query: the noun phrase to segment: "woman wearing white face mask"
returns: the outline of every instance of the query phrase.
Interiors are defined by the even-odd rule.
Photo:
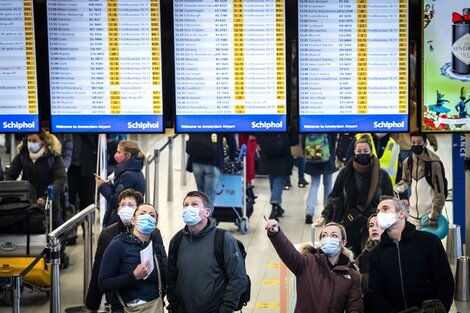
[[[265,227],[269,238],[281,259],[296,276],[297,298],[295,313],[340,313],[363,312],[361,277],[352,262],[352,252],[345,247],[347,241],[345,228],[341,225],[336,223],[330,223],[325,226],[320,233],[321,244],[319,248],[315,248],[309,245],[303,248],[299,253],[294,246],[280,229],[277,220],[268,220]]]
[[[13,160],[8,171],[5,174],[5,180],[16,180],[22,172],[22,179],[30,182],[33,188],[34,196],[38,205],[45,206],[47,194],[47,189],[49,185],[53,186],[54,201],[53,204],[53,227],[55,228],[62,224],[62,218],[60,212],[60,199],[59,195],[64,188],[67,176],[63,160],[61,154],[61,147],[60,143],[54,135],[50,134],[43,129],[40,133],[28,134],[18,147],[18,153]]]
[[[112,312],[122,312],[123,308],[119,296],[121,297],[124,305],[135,304],[140,301],[149,302],[164,294],[160,295],[158,291],[158,277],[156,269],[157,267],[154,263],[154,270],[150,271],[151,263],[154,259],[141,263],[140,251],[148,246],[152,242],[153,253],[157,258],[162,280],[162,286],[165,286],[166,279],[165,277],[167,262],[167,256],[163,245],[154,241],[156,239],[152,235],[156,228],[156,222],[158,218],[158,214],[153,206],[149,204],[142,204],[135,211],[131,221],[131,231],[117,236],[106,249],[101,262],[98,281],[100,290],[105,293],[109,294],[109,301],[112,307]]]
[[[120,218],[117,223],[115,223],[103,229],[99,236],[93,266],[92,272],[85,304],[87,308],[88,312],[97,312],[100,306],[103,294],[98,287],[98,276],[101,262],[104,252],[111,242],[114,237],[120,234],[129,231],[131,220],[137,207],[143,203],[143,197],[141,193],[132,189],[126,189],[120,193],[118,200],[119,205],[118,210],[118,214]],[[159,230],[156,227],[151,237],[154,237],[153,242],[158,243],[163,246],[162,238]]]

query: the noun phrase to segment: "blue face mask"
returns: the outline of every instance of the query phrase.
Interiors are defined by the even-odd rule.
[[[137,218],[135,226],[139,232],[146,235],[150,234],[154,230],[156,226],[156,222],[155,218],[154,218],[148,214],[144,214],[142,215],[138,215]]]
[[[29,144],[28,142],[28,147],[29,151],[33,153],[37,153],[40,149],[41,148],[40,143],[34,142],[30,142]]]
[[[329,257],[331,257],[335,256],[339,253],[341,249],[340,244],[340,240],[336,238],[328,237],[326,237],[321,239],[320,249]]]
[[[200,211],[201,209],[196,207],[188,206],[183,210],[182,217],[185,224],[189,226],[193,226],[199,223],[202,219],[200,215]]]
[[[123,224],[127,226],[130,225],[132,217],[133,217],[135,210],[135,208],[128,206],[126,206],[118,210],[118,215],[123,223]]]

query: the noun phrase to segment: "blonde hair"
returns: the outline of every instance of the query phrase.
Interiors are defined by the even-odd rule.
[[[146,160],[146,157],[142,150],[139,147],[137,142],[136,141],[128,140],[122,140],[124,141],[120,141],[118,145],[119,146],[123,149],[123,151],[128,153],[132,156],[130,157],[139,157],[145,160]]]
[[[347,236],[346,231],[343,225],[335,222],[330,222],[323,226],[322,229],[319,234],[319,238],[321,241],[321,237],[325,228],[331,226],[336,226],[340,229],[341,235],[341,240],[345,240],[347,244]],[[341,253],[347,257],[349,257],[348,258],[350,262],[354,262],[354,255],[352,251],[345,246],[341,248]],[[301,247],[301,254],[306,255],[309,253],[315,253],[315,248],[310,244],[308,244]]]

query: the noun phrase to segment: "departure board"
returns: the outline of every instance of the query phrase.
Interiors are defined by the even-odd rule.
[[[395,132],[408,131],[408,0],[331,0],[325,1],[299,0],[298,7],[299,109],[299,129],[303,132]]]
[[[33,12],[33,0],[14,0],[8,1],[4,0],[0,2],[0,133],[17,132],[39,132],[38,104],[36,72],[36,61]]]
[[[183,132],[277,132],[286,130],[285,5],[283,0],[173,0],[176,111],[176,131]]]
[[[51,105],[51,118],[52,130],[58,132],[123,132],[130,133],[163,132],[161,64],[160,5],[158,0],[137,1],[133,0],[47,0]]]

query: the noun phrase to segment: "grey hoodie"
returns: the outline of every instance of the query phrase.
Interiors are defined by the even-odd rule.
[[[213,219],[209,219],[209,225],[198,234],[192,234],[185,228],[176,259],[176,273],[170,273],[175,259],[172,255],[173,238],[170,242],[168,272],[168,298],[171,305],[179,308],[173,312],[201,313],[216,312],[233,312],[246,285],[247,279],[244,262],[234,238],[229,232],[225,232],[224,243],[224,255],[225,269],[220,268],[214,255],[215,223]]]

